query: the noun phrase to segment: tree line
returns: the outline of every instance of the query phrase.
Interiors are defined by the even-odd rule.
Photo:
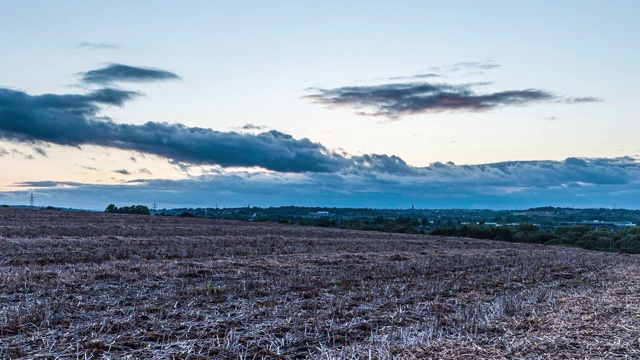
[[[407,217],[399,217],[391,220],[380,216],[369,220],[348,220],[338,221],[334,219],[318,219],[311,221],[302,220],[298,225],[308,225],[370,231],[434,235],[473,238],[512,242],[541,244],[574,247],[592,250],[617,252],[635,254],[640,253],[640,227],[632,226],[613,230],[606,228],[597,229],[586,225],[557,226],[551,230],[543,229],[537,225],[526,223],[515,225],[492,226],[480,223],[471,223],[460,226],[442,224],[444,227],[428,230],[429,220]]]
[[[529,223],[522,223],[515,225],[488,225],[482,222],[461,223],[460,219],[449,218],[429,220],[425,217],[399,216],[391,218],[383,216],[360,216],[351,218],[323,217],[316,218],[308,217],[299,218],[305,212],[300,210],[292,216],[289,207],[273,209],[249,208],[233,211],[221,216],[214,217],[242,220],[247,220],[247,214],[255,214],[251,221],[270,221],[289,224],[396,233],[421,234],[462,237],[512,242],[565,246],[582,248],[591,250],[608,251],[636,254],[640,252],[640,227],[631,226],[613,230],[605,228],[596,229],[585,225],[559,226],[547,225],[542,227]],[[149,207],[141,205],[118,207],[111,203],[104,212],[111,213],[141,214],[150,215]],[[205,217],[207,214],[191,209],[194,213],[185,211],[174,215],[185,217]],[[363,209],[349,209],[361,215]],[[278,211],[274,214],[267,214],[269,210]],[[367,215],[375,214],[372,210],[364,209],[372,213]],[[259,216],[255,216],[256,212],[263,213]],[[168,215],[161,211],[158,215]],[[292,207],[295,211],[300,209]]]
[[[150,210],[147,206],[139,205],[134,205],[128,206],[118,207],[113,204],[109,204],[105,210],[106,213],[112,213],[131,214],[150,215]]]
[[[582,225],[566,226],[558,226],[552,231],[543,231],[537,226],[530,224],[521,224],[514,226],[489,226],[481,224],[467,224],[460,228],[438,229],[431,231],[430,234],[437,235],[454,236],[525,243],[533,243],[574,247],[592,250],[618,252],[635,254],[640,252],[640,227],[625,227],[616,231],[605,228],[595,229],[589,226]]]

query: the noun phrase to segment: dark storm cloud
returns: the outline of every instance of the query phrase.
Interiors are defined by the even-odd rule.
[[[111,50],[116,50],[121,49],[121,47],[115,44],[104,42],[97,43],[91,42],[82,42],[76,46],[76,48],[85,49],[90,49]]]
[[[140,96],[138,92],[107,88],[100,89],[90,93],[82,95],[76,94],[69,94],[59,95],[57,94],[29,95],[23,92],[5,88],[0,88],[0,107],[6,116],[6,111],[10,111],[28,113],[32,108],[55,112],[67,112],[85,115],[96,113],[99,109],[98,105],[110,105],[121,106],[126,102]]]
[[[39,141],[54,143],[62,145],[76,146],[85,143],[87,138],[98,138],[112,127],[114,123],[99,120],[98,115],[101,105],[110,105],[121,106],[126,102],[138,96],[136,92],[112,89],[101,89],[85,95],[66,94],[68,95],[47,94],[34,96],[18,91],[0,88],[0,138],[9,140],[22,141],[33,144]]]
[[[271,170],[289,172],[331,172],[340,170],[348,164],[346,159],[307,139],[295,139],[291,136],[274,130],[257,134],[244,134],[233,132],[224,132],[175,124],[148,122],[142,125],[118,124],[99,115],[101,105],[121,105],[139,95],[135,92],[112,89],[101,89],[85,95],[59,95],[55,94],[33,95],[18,91],[0,88],[0,139],[22,142],[34,145],[44,142],[68,146],[96,145],[134,151],[161,156],[176,162],[199,165],[220,165],[224,167],[260,167]]]
[[[413,82],[411,83],[387,84],[368,86],[351,86],[332,89],[313,89],[316,93],[305,97],[321,104],[370,109],[372,111],[361,113],[366,115],[385,116],[393,118],[408,114],[449,111],[482,111],[504,106],[524,105],[532,102],[563,100],[557,96],[546,91],[534,89],[513,90],[482,94],[477,93],[471,88],[478,84],[466,85],[440,84],[423,82]]]
[[[142,95],[139,92],[108,88],[104,88],[95,91],[91,93],[87,96],[87,100],[98,104],[102,104],[119,106],[123,106],[126,102],[134,99]],[[66,105],[61,104],[63,108]],[[60,95],[53,95],[54,97]]]
[[[152,68],[137,67],[120,64],[111,64],[103,68],[80,73],[82,82],[89,84],[102,84],[100,85],[110,84],[116,82],[148,82],[170,80],[177,80],[181,78],[177,75],[168,71]]]

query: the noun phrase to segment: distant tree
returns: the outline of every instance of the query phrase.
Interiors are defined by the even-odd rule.
[[[335,219],[330,219],[332,220],[327,219],[323,219],[315,224],[315,226],[324,227],[337,227],[337,223]]]
[[[179,215],[181,217],[185,217],[194,218],[197,216],[189,212],[184,212]]]
[[[557,239],[555,235],[551,233],[537,233],[526,237],[526,241],[522,241],[518,238],[517,241],[522,242],[526,242],[542,244],[546,243],[554,239]]]
[[[136,214],[150,215],[150,211],[148,207],[146,206],[140,205],[136,205],[134,208],[133,213]]]
[[[473,224],[468,224],[463,226],[460,230],[460,236],[464,237],[468,237],[480,239],[492,239],[492,232],[490,227],[483,224],[475,224],[471,223]]]
[[[118,208],[113,204],[109,204],[105,210],[105,212],[110,213],[116,213],[133,214],[150,215],[150,211],[147,206],[139,205],[126,206]]]
[[[512,242],[514,241],[514,236],[512,232],[508,227],[504,226],[498,226],[496,227],[492,227],[491,230],[491,239],[496,240]]]
[[[585,235],[593,230],[589,226],[581,225],[576,225],[574,226],[560,226],[555,228],[554,234],[557,238],[561,239],[562,243],[567,244],[573,245]]]
[[[633,228],[626,229],[620,232],[622,237],[619,247],[619,251],[626,253],[640,253],[640,228],[635,227]]]
[[[535,233],[539,231],[541,229],[535,225],[526,223],[522,223],[515,226],[515,231],[519,233]]]

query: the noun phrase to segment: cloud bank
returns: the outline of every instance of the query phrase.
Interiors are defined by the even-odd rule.
[[[332,153],[324,147],[307,139],[295,139],[291,136],[274,130],[255,135],[232,132],[224,132],[175,124],[148,122],[142,125],[120,124],[99,115],[100,105],[113,105],[120,106],[140,95],[136,92],[105,88],[83,95],[59,95],[53,94],[33,95],[10,89],[0,89],[0,139],[36,144],[44,142],[67,146],[95,145],[135,151],[164,157],[173,161],[199,165],[212,164],[228,167],[261,167],[269,170],[289,172],[327,172],[336,171],[343,167],[345,159]]]
[[[180,80],[179,76],[171,72],[153,68],[137,67],[120,64],[111,64],[103,68],[80,73],[81,81],[87,84],[93,84],[106,85],[117,82],[147,82],[173,80]]]
[[[338,154],[308,139],[296,139],[289,135],[275,130],[265,131],[257,134],[219,131],[176,124],[149,122],[142,125],[120,124],[100,115],[101,107],[107,105],[122,106],[140,96],[139,92],[110,88],[102,88],[86,94],[53,94],[33,95],[12,89],[0,88],[0,139],[26,143],[35,148],[42,143],[50,143],[65,146],[95,145],[133,151],[160,156],[172,162],[190,165],[218,165],[224,167],[257,167],[277,172],[298,173],[302,172],[327,173],[372,171],[411,175],[416,170],[396,156],[372,154],[350,157]],[[116,81],[137,76],[131,74],[147,74],[138,78],[164,78],[165,71],[155,69],[152,76],[138,68],[129,73],[133,67],[114,65],[85,73],[82,81],[87,82],[87,78],[96,78],[95,83]],[[262,129],[250,123],[242,129]],[[124,74],[112,69],[127,69]]]
[[[367,86],[349,86],[330,89],[315,88],[310,90],[316,93],[304,96],[316,103],[332,106],[345,106],[367,110],[358,112],[363,115],[378,116],[397,118],[402,115],[449,111],[465,111],[470,112],[483,111],[506,106],[519,106],[539,102],[553,102],[576,103],[599,101],[594,97],[570,98],[561,97],[547,91],[535,89],[511,90],[489,93],[477,93],[474,88],[485,84],[464,84],[460,85],[441,83],[417,82],[395,83]]]
[[[56,206],[67,206],[74,201],[92,203],[101,211],[110,202],[128,203],[160,203],[164,207],[244,206],[248,204],[259,206],[279,206],[283,205],[408,208],[412,205],[423,208],[504,208],[508,209],[544,206],[613,207],[637,208],[640,201],[640,163],[631,158],[624,157],[611,159],[589,159],[569,158],[563,161],[521,161],[476,165],[461,165],[435,163],[427,167],[411,169],[411,173],[398,173],[378,172],[374,167],[369,171],[330,173],[308,173],[290,174],[273,172],[251,173],[247,172],[221,173],[180,180],[133,180],[121,185],[102,185],[44,181],[17,184],[26,190],[10,193],[0,193],[0,199],[25,195],[27,191],[33,191]],[[94,203],[102,197],[102,202]]]
[[[179,165],[216,165],[222,169],[213,174],[181,180],[131,180],[121,185],[102,185],[52,181],[24,182],[14,185],[56,200],[52,205],[68,206],[83,197],[88,203],[109,194],[105,204],[116,201],[146,203],[161,202],[175,206],[205,206],[217,203],[226,206],[239,206],[249,203],[262,206],[295,205],[389,207],[409,207],[411,203],[421,207],[495,207],[511,208],[520,206],[557,205],[601,206],[616,203],[620,206],[636,207],[640,200],[640,165],[634,158],[597,159],[569,158],[563,161],[517,161],[478,165],[457,165],[450,163],[434,163],[425,167],[411,166],[399,157],[381,154],[347,155],[335,153],[321,144],[273,130],[256,134],[219,131],[170,123],[150,122],[141,125],[120,124],[100,114],[103,106],[123,106],[141,96],[139,92],[108,87],[103,87],[84,94],[50,94],[34,95],[8,88],[0,88],[0,139],[27,144],[44,157],[46,143],[75,147],[95,145],[156,155]],[[372,107],[375,115],[394,116],[407,113],[452,110],[475,111],[510,105],[519,105],[537,101],[585,102],[597,100],[593,98],[562,98],[541,90],[525,90],[478,94],[473,89],[475,85],[456,85],[421,83],[408,83],[320,90],[310,98],[322,103]],[[168,79],[162,70],[152,70],[153,76],[138,71],[119,73],[108,67],[83,74],[82,82],[99,85],[122,81],[151,81]],[[123,175],[150,174],[146,168],[135,171],[124,169],[112,170]],[[21,191],[0,193],[0,199],[21,196]],[[243,130],[263,130],[258,126],[247,124]],[[270,170],[257,172],[246,170],[255,167]],[[0,149],[0,157],[9,155],[8,151]],[[101,201],[93,207],[105,208]],[[188,203],[189,197],[198,203]]]

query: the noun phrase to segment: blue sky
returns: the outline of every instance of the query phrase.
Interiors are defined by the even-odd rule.
[[[156,203],[163,207],[192,206],[297,205],[446,208],[473,207],[520,208],[538,205],[640,208],[639,128],[635,86],[640,76],[640,48],[636,38],[640,5],[637,1],[563,1],[551,2],[490,1],[310,2],[206,1],[100,2],[74,1],[1,1],[0,31],[6,35],[0,59],[0,180],[0,203],[25,204],[33,191],[41,205],[103,209],[107,204]]]

